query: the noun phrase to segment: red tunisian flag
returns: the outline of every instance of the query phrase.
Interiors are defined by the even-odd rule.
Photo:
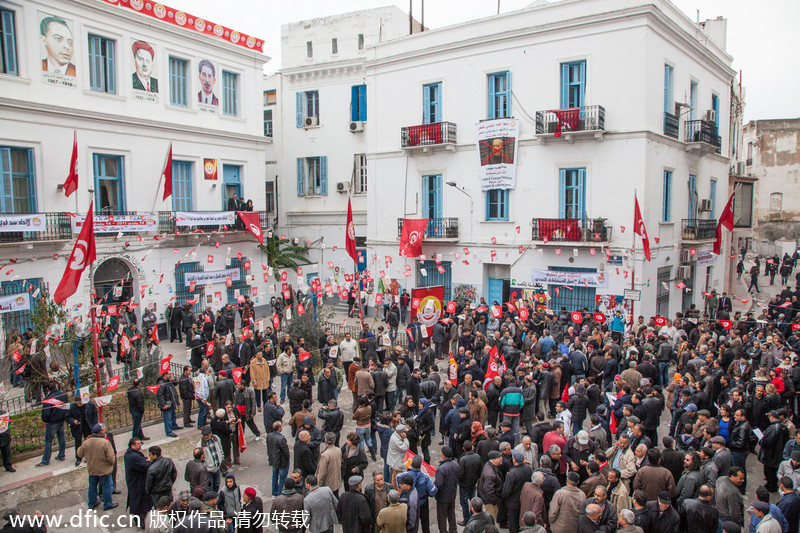
[[[172,159],[173,155],[172,150],[172,144],[171,142],[164,169],[162,173],[162,177],[164,181],[164,189],[163,200],[166,200],[172,193]]]
[[[726,228],[731,232],[734,228],[734,217],[732,209],[732,204],[735,193],[735,191],[730,197],[721,213],[716,229],[716,239],[713,248],[713,253],[717,255],[721,254],[722,240],[722,227]]]
[[[263,234],[258,212],[245,212],[239,211],[237,213],[244,225],[245,231],[254,235],[263,247]]]
[[[646,259],[650,261],[651,259],[649,238],[647,233],[638,202],[638,199],[635,195],[635,203],[634,226],[634,232],[642,237],[643,246]]]
[[[77,137],[77,133],[75,129],[72,153],[71,157],[69,174],[63,185],[63,189],[66,197],[68,197],[78,189],[78,175],[77,162],[78,156]]]
[[[429,219],[404,219],[403,221],[400,244],[400,255],[406,257],[417,257],[421,255],[422,251],[422,242]]]
[[[497,359],[495,357],[491,357],[488,366],[485,376],[483,387],[484,391],[486,391],[489,384],[493,382],[494,377],[500,376]]]
[[[458,383],[457,376],[457,368],[458,368],[452,353],[450,353],[449,370],[449,377],[451,382],[454,387],[456,387]]]
[[[54,294],[54,300],[57,305],[63,302],[76,291],[82,274],[86,267],[96,260],[95,242],[93,228],[93,202],[92,202],[82,227],[72,251],[67,262],[67,266],[60,282]]]
[[[358,259],[355,238],[355,232],[350,198],[348,196],[348,204],[346,224],[346,250],[355,263]]]

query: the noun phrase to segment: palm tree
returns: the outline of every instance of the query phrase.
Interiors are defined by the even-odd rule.
[[[280,278],[279,269],[288,268],[295,270],[302,265],[311,264],[307,256],[308,252],[308,247],[291,244],[289,238],[280,238],[274,235],[268,235],[265,244],[261,248],[263,252],[267,255],[267,265],[273,269],[273,274],[277,282]]]

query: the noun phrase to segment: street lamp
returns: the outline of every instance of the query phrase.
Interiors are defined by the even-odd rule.
[[[470,204],[470,218],[469,222],[470,232],[470,241],[472,241],[472,225],[474,216],[473,215],[473,200],[471,195],[463,188],[458,186],[456,182],[452,181],[449,181],[445,184],[454,188],[464,194],[469,198]]]

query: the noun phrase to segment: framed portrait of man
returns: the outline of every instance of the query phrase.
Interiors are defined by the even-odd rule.
[[[39,27],[42,59],[41,66],[44,79],[48,84],[70,87],[74,86],[77,74],[77,70],[73,61],[75,50],[75,43],[72,21],[58,15],[39,12]]]
[[[156,68],[156,52],[154,46],[147,42],[142,40],[134,40],[131,46],[131,51],[133,60],[134,70],[132,74],[132,86],[134,99],[154,103],[158,101],[158,80],[155,76]]]
[[[203,59],[198,64],[198,74],[200,89],[197,96],[199,107],[203,111],[216,112],[219,105],[218,97],[215,93],[216,73],[216,67],[213,62],[207,59]]]

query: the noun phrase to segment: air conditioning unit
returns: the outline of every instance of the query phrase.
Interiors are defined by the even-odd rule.
[[[738,176],[742,176],[746,175],[746,166],[745,162],[741,161],[743,162],[737,162],[736,165],[736,175]]]
[[[349,131],[354,133],[357,132],[363,132],[365,128],[365,122],[361,121],[351,121],[349,127]]]
[[[689,250],[682,250],[681,255],[681,263],[689,263],[695,261],[696,256],[692,255]]]
[[[706,111],[705,116],[705,120],[708,122],[715,122],[716,120],[716,115],[715,110],[711,109]]]
[[[338,182],[336,185],[336,191],[340,193],[344,193],[348,192],[350,188],[350,184],[346,182]]]
[[[703,212],[707,212],[711,211],[711,205],[712,203],[710,199],[700,199],[699,207],[699,211]]]
[[[691,266],[686,265],[684,266],[680,266],[678,269],[678,278],[682,280],[689,279],[691,276]]]
[[[305,126],[308,127],[318,126],[319,124],[319,118],[315,116],[305,117]]]

